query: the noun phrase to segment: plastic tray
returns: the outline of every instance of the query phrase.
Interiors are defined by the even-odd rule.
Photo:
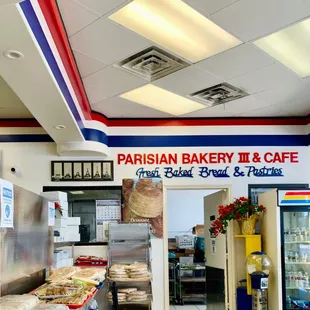
[[[108,262],[109,261],[92,261],[86,262],[88,261],[85,261],[81,262],[77,262],[76,261],[75,266],[84,267],[96,267],[100,266],[103,267],[107,266]]]
[[[78,309],[83,307],[95,296],[98,291],[97,289],[96,289],[93,294],[88,296],[88,297],[82,305],[65,305],[70,309]]]

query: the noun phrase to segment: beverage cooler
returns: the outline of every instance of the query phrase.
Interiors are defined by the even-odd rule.
[[[283,309],[287,310],[292,309],[310,309],[310,283],[309,279],[310,271],[310,190],[303,191],[278,191],[278,205],[280,209],[281,244],[282,288]]]

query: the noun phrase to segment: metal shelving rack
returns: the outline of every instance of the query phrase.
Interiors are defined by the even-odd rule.
[[[109,223],[109,248],[108,258],[109,262],[108,265],[109,269],[112,265],[119,264],[130,264],[136,262],[146,263],[151,271],[150,260],[150,251],[151,247],[150,240],[150,225],[147,223]],[[113,302],[112,309],[116,310],[121,309],[136,309],[142,307],[145,309],[151,309],[152,295],[151,284],[151,280],[141,281],[111,281],[108,277],[109,288],[113,296]],[[148,295],[148,300],[136,302],[119,302],[117,298],[118,287],[126,288],[127,287],[135,287],[139,290],[146,291]]]
[[[171,303],[173,304],[177,304],[178,302],[178,293],[177,289],[178,285],[177,279],[178,275],[179,263],[178,261],[173,261],[175,262],[169,262],[169,298]]]
[[[184,304],[184,300],[190,300],[192,301],[197,300],[195,301],[201,300],[205,301],[206,299],[206,294],[201,292],[199,294],[199,290],[197,290],[197,287],[198,283],[204,283],[204,289],[203,291],[205,292],[206,275],[205,274],[205,266],[203,266],[199,264],[194,264],[194,266],[192,267],[180,266],[179,271],[179,303],[183,305]],[[185,283],[190,285],[190,291],[187,287],[186,292],[182,292],[182,289]],[[190,275],[184,275],[185,272],[192,274]]]

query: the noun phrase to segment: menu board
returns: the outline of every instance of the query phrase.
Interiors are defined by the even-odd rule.
[[[96,200],[96,240],[99,241],[103,241],[107,240],[107,231],[108,223],[111,222],[117,222],[121,221],[121,200]]]

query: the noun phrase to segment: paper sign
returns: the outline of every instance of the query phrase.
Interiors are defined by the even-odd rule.
[[[216,239],[215,238],[211,238],[211,254],[214,255],[215,255],[216,251]]]
[[[55,206],[54,202],[48,202],[48,226],[55,226]]]
[[[1,197],[0,201],[1,205],[1,216],[0,227],[11,228],[13,228],[14,224],[14,197],[13,184],[7,181],[3,180],[1,180]]]

